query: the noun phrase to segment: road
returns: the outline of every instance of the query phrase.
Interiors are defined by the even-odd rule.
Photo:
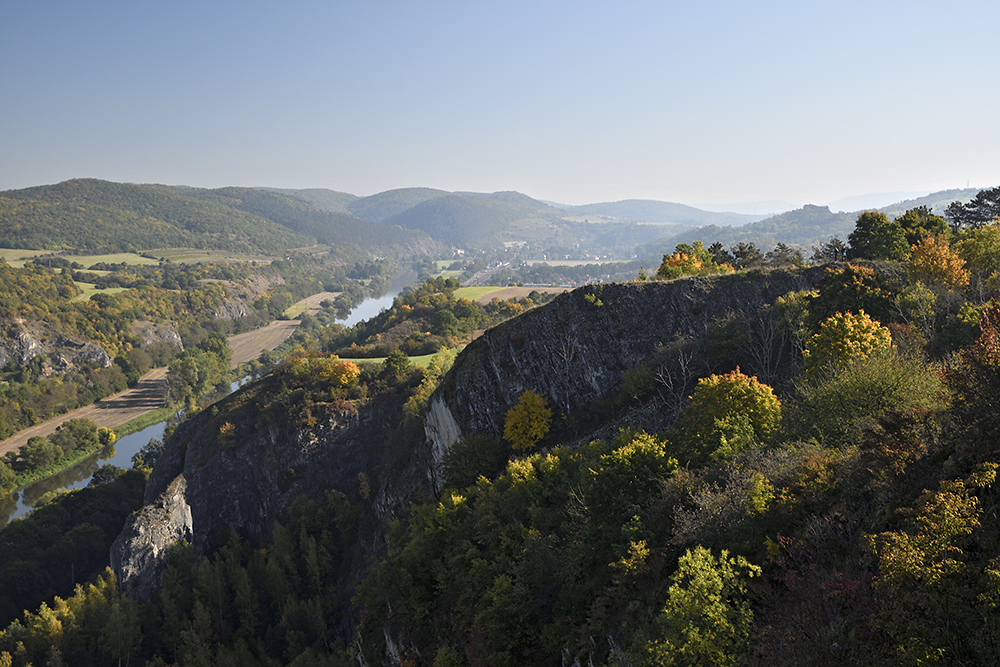
[[[164,405],[167,368],[157,368],[144,375],[136,386],[125,391],[23,430],[0,442],[0,457],[9,451],[17,450],[33,436],[46,436],[56,431],[57,427],[69,419],[87,418],[101,427],[114,428]],[[257,358],[262,351],[275,349],[291,335],[299,324],[299,320],[277,320],[264,327],[253,331],[228,337],[230,347],[232,351],[232,367]],[[298,302],[307,306],[307,311],[318,310],[320,302],[337,294],[324,291]]]

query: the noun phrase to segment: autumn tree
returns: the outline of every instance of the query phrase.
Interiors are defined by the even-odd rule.
[[[724,375],[712,375],[699,381],[678,423],[679,441],[691,455],[718,458],[728,457],[752,443],[770,437],[776,430],[780,421],[781,405],[770,386],[760,383],[757,378],[745,375],[738,369]]]
[[[813,377],[828,370],[831,366],[838,365],[853,359],[866,357],[878,350],[885,350],[891,346],[891,332],[861,310],[856,315],[850,312],[843,312],[833,315],[822,323],[818,332],[809,339],[804,355],[806,373],[808,377]]]
[[[712,252],[705,248],[701,241],[696,241],[692,244],[681,243],[677,245],[673,254],[663,256],[663,260],[657,271],[657,276],[664,278],[675,278],[685,275],[695,275],[719,269],[719,267],[715,262]]]
[[[928,236],[912,247],[912,253],[909,266],[910,273],[915,279],[943,285],[951,290],[958,290],[963,289],[969,284],[970,274],[964,267],[966,261],[950,248],[947,237],[943,234],[935,236]]]
[[[506,414],[504,425],[504,438],[510,442],[515,451],[525,451],[534,448],[538,443],[548,432],[551,424],[552,414],[547,402],[544,397],[527,389],[521,395],[518,401]]]
[[[909,256],[909,246],[906,240],[906,236],[900,224],[896,221],[890,222],[885,214],[877,211],[865,211],[858,216],[855,228],[848,237],[851,255],[853,258],[904,260]]]

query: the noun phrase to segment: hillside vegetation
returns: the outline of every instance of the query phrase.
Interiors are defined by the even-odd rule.
[[[413,254],[421,247],[426,252],[435,249],[421,234],[387,227],[343,213],[327,212],[299,199],[259,189],[241,188],[204,189],[115,183],[90,179],[78,179],[56,184],[0,193],[0,235],[8,247],[96,252],[133,251],[175,247],[191,247],[272,254],[320,243],[333,244],[341,256],[366,250],[395,248],[397,254]]]

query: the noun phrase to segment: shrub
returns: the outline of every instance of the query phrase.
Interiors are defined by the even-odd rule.
[[[867,357],[877,350],[883,350],[891,347],[891,332],[861,310],[856,316],[850,312],[837,313],[823,322],[818,333],[810,338],[804,353],[807,377],[813,378],[835,366],[840,365],[854,359]]]
[[[699,458],[707,455],[716,458],[728,456],[751,442],[768,438],[777,430],[781,415],[781,405],[770,386],[760,383],[757,378],[745,375],[738,369],[723,375],[714,375],[700,380],[678,423],[679,441],[689,455]]]
[[[518,401],[506,414],[504,426],[504,438],[510,442],[515,451],[524,451],[534,448],[538,443],[549,431],[552,415],[546,400],[541,396],[528,390],[523,392]]]

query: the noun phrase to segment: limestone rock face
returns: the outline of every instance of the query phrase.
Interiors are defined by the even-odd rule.
[[[177,541],[193,539],[191,509],[186,500],[187,482],[182,473],[151,503],[143,507],[138,514],[127,521],[125,528],[111,547],[111,565],[118,574],[124,591],[140,599],[145,599],[152,595],[160,581],[169,551]]]
[[[125,590],[144,598],[157,589],[161,579],[166,556],[177,539],[188,539],[197,553],[206,553],[220,530],[234,531],[251,539],[266,539],[295,498],[334,489],[357,498],[360,472],[372,480],[371,521],[376,524],[401,508],[413,492],[428,498],[429,456],[414,452],[408,465],[387,476],[390,454],[384,443],[391,424],[398,422],[398,402],[391,397],[377,397],[353,410],[341,411],[310,407],[312,418],[306,423],[278,416],[257,420],[254,391],[262,398],[266,392],[253,384],[218,404],[220,412],[205,411],[178,427],[146,483],[145,508],[130,519],[112,549],[112,562]],[[233,436],[219,437],[222,424],[238,422]],[[243,403],[242,411],[230,409],[229,403]]]
[[[253,311],[244,303],[240,301],[232,299],[225,299],[220,306],[214,315],[217,319],[234,320],[249,316]]]
[[[704,348],[720,317],[745,325],[746,336],[753,336],[765,307],[789,292],[812,289],[821,278],[823,268],[798,270],[750,271],[729,275],[668,281],[586,286],[563,294],[545,306],[527,312],[489,330],[464,349],[431,400],[425,430],[433,452],[435,469],[439,471],[443,456],[463,433],[480,432],[501,436],[505,414],[526,389],[546,397],[553,409],[571,418],[580,417],[593,402],[618,394],[624,373],[663,354],[662,349],[684,336]]]
[[[180,350],[183,350],[183,344],[179,333],[171,327],[163,324],[156,324],[146,321],[135,321],[130,326],[130,330],[141,339],[141,347],[145,348],[157,342],[166,342],[176,347]]]
[[[0,369],[8,365],[21,366],[28,364],[34,357],[45,353],[43,345],[25,330],[10,336],[0,337]]]

